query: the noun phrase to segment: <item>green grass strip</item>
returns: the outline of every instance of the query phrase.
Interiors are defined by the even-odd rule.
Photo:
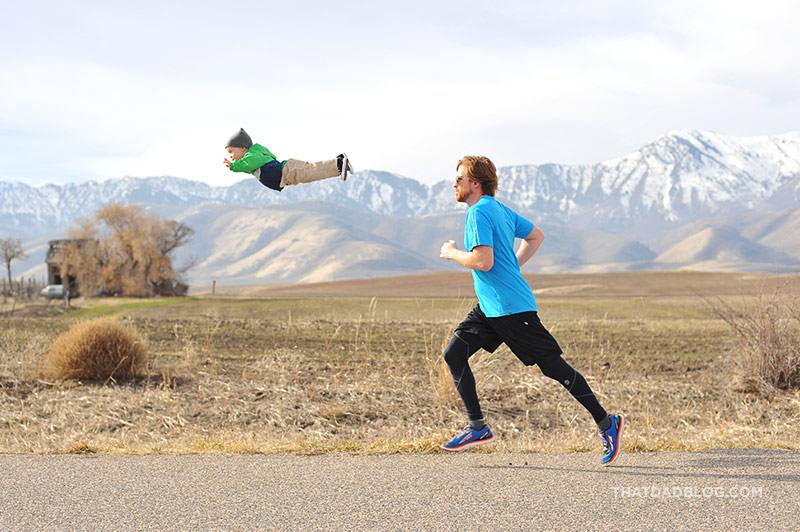
[[[194,303],[197,298],[187,297],[177,297],[175,298],[145,299],[136,301],[124,300],[117,303],[112,300],[105,299],[100,303],[94,304],[67,314],[64,316],[73,319],[83,319],[101,317],[119,316],[128,315],[136,311],[159,307]]]

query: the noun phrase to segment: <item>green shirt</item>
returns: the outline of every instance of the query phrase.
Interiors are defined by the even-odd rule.
[[[241,159],[233,161],[230,165],[229,170],[236,172],[240,172],[253,173],[266,164],[277,159],[267,148],[259,144],[253,144],[243,156]]]

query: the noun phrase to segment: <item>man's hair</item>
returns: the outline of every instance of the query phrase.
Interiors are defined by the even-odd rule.
[[[466,175],[469,179],[480,183],[483,193],[493,197],[498,187],[498,178],[495,166],[489,158],[482,156],[465,156],[459,160],[456,169],[457,171],[460,166],[464,166]]]

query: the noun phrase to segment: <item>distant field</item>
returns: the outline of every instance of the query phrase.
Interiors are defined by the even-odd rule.
[[[463,423],[461,406],[440,355],[452,329],[473,304],[469,275],[437,274],[426,276],[225,291],[225,295],[153,300],[101,299],[76,301],[76,309],[64,314],[57,305],[30,305],[0,316],[0,452],[329,452],[429,452]],[[800,448],[800,392],[778,392],[752,386],[743,375],[741,356],[729,328],[709,310],[708,301],[718,297],[742,307],[755,304],[759,292],[800,293],[800,276],[669,272],[533,276],[543,320],[561,342],[566,358],[583,372],[608,409],[628,415],[627,451],[745,446]],[[504,346],[494,354],[479,353],[472,359],[481,398],[498,439],[497,450],[561,452],[596,450],[591,420],[564,390],[532,368],[524,368]],[[148,379],[119,385],[45,381],[39,369],[48,344],[75,321],[105,315],[117,316],[149,338],[151,360]]]
[[[800,292],[800,274],[775,275],[752,273],[725,273],[678,271],[664,272],[633,272],[586,274],[529,274],[525,277],[538,295],[581,298],[586,297],[688,296],[705,295],[749,295],[786,288]],[[344,296],[369,297],[473,297],[472,278],[468,272],[458,272],[317,283],[281,286],[245,287],[230,288],[218,287],[217,294],[239,297],[321,297]]]

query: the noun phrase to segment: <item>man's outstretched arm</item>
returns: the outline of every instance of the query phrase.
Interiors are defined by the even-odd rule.
[[[457,249],[453,240],[444,243],[441,248],[440,257],[444,259],[452,260],[467,268],[483,271],[489,271],[493,266],[494,259],[492,246],[477,246],[470,252]]]
[[[521,267],[533,257],[541,245],[544,239],[544,234],[538,227],[534,227],[529,235],[525,237],[516,252],[517,259]]]

